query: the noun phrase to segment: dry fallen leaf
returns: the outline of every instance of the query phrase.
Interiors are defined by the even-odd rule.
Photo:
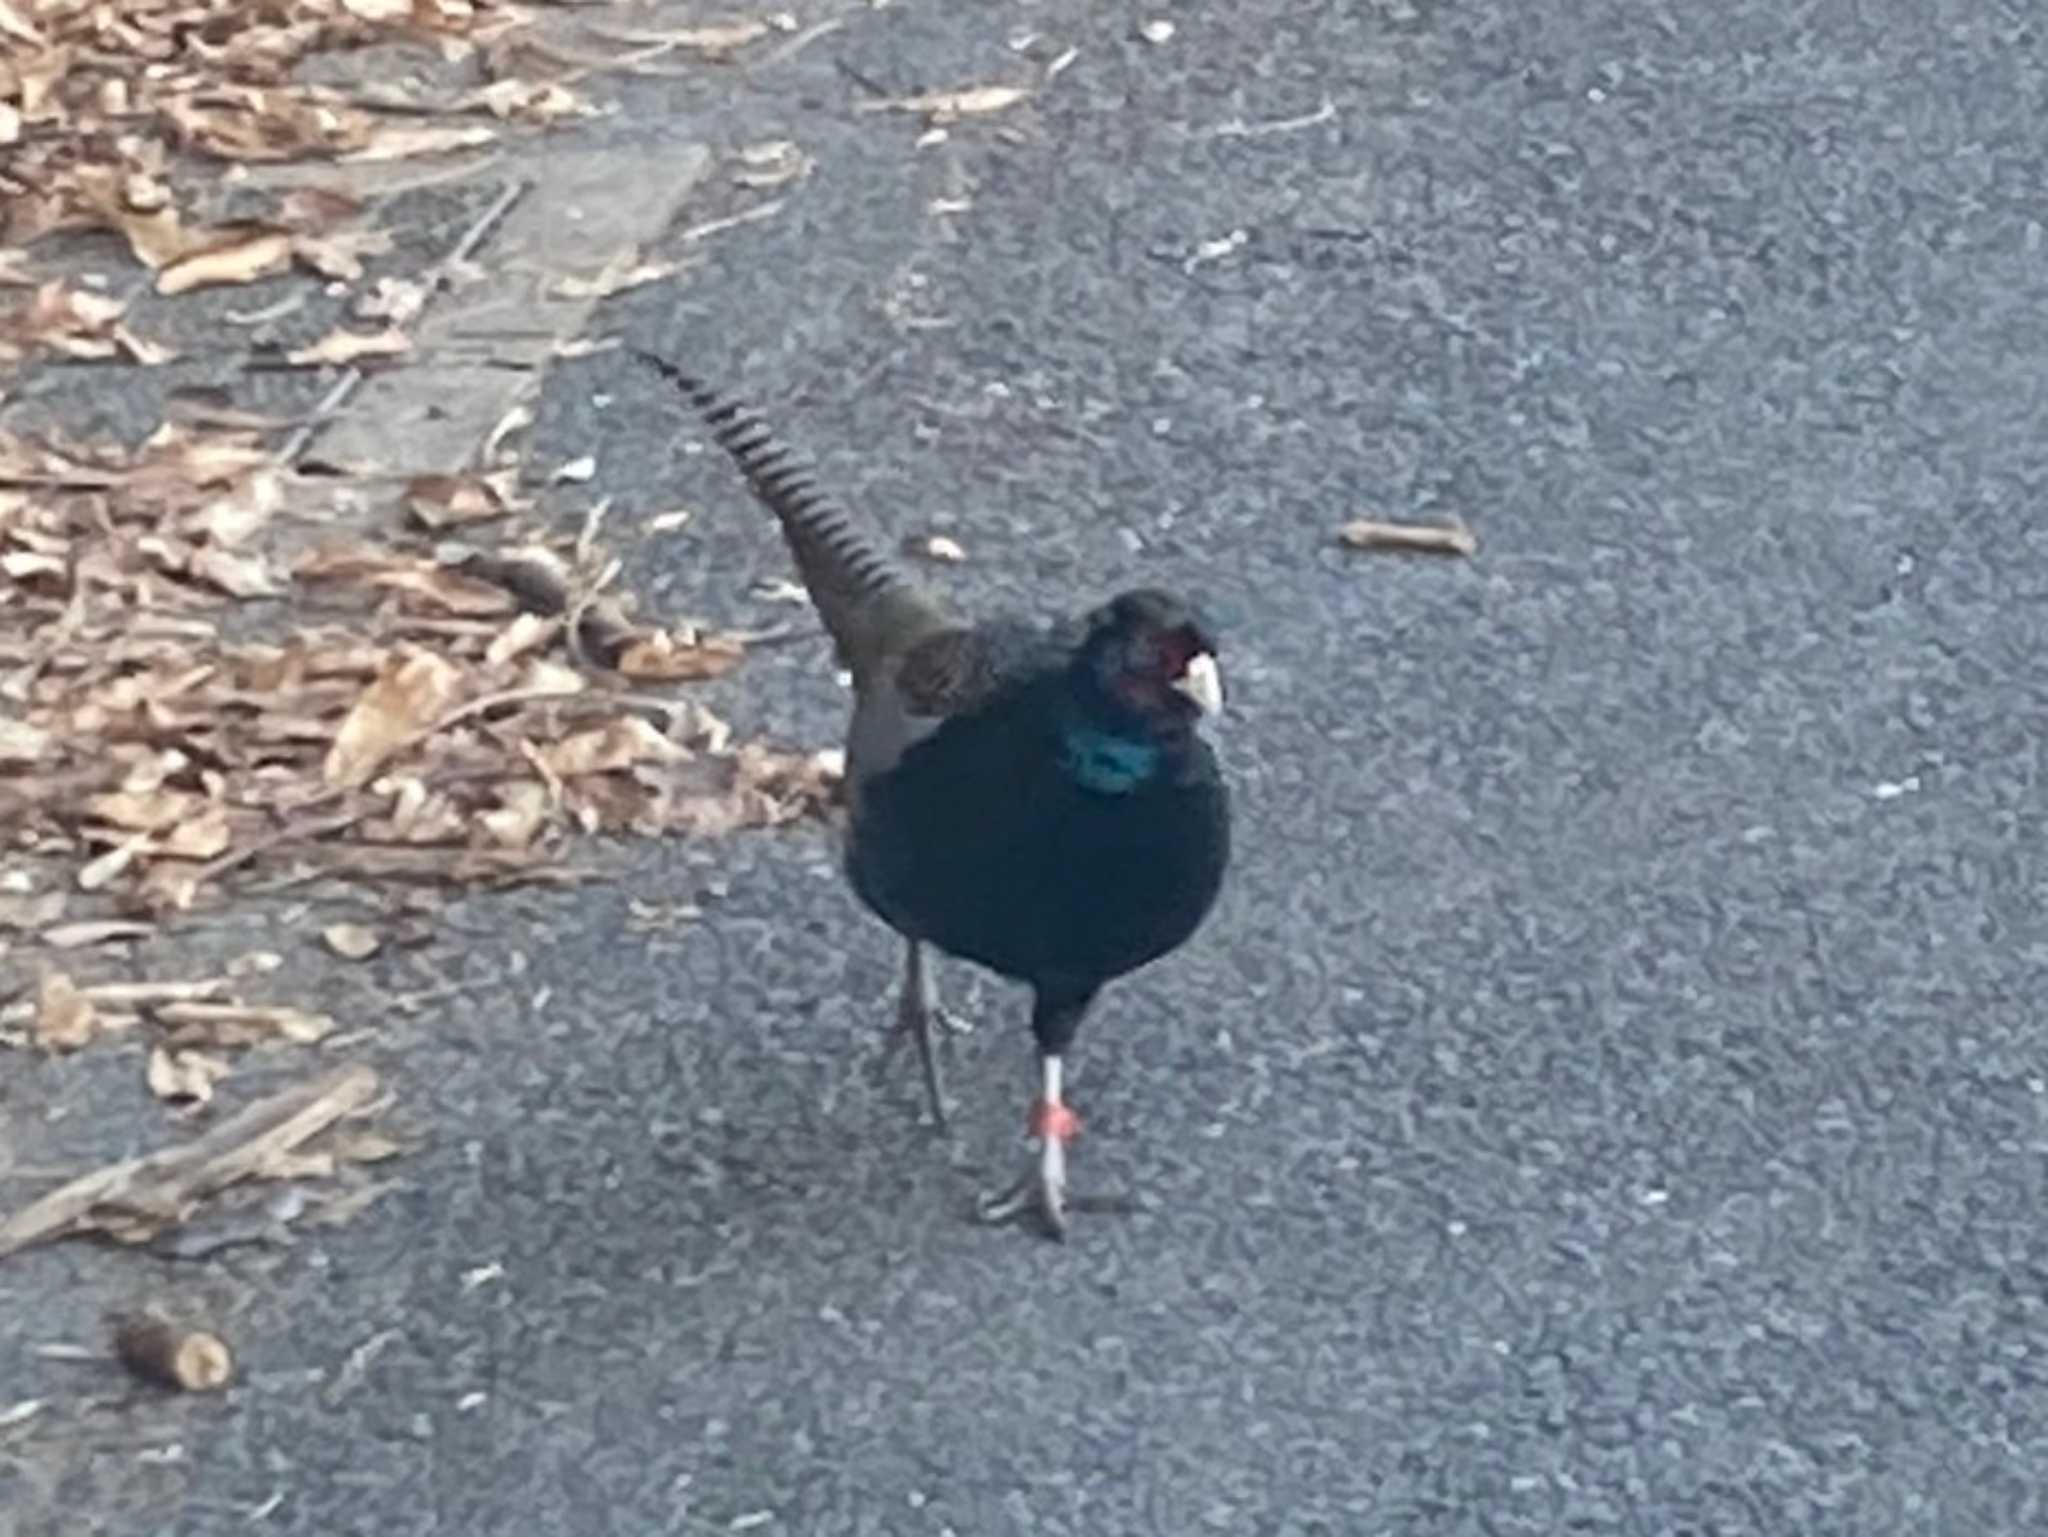
[[[591,278],[564,276],[554,282],[550,292],[560,297],[573,299],[606,298],[649,283],[663,280],[684,269],[683,262],[665,261],[609,264]]]
[[[35,1039],[45,1050],[72,1051],[87,1045],[100,1026],[95,1008],[65,973],[51,972],[43,977],[38,992],[35,1020]]]
[[[137,337],[119,322],[127,304],[84,288],[74,288],[63,280],[51,280],[21,304],[0,313],[0,362],[17,361],[39,351],[82,360],[107,359],[123,352],[140,364],[153,367],[174,356],[169,350]]]
[[[323,235],[298,234],[292,240],[292,255],[300,265],[324,277],[341,282],[353,282],[364,274],[364,257],[386,254],[393,246],[393,236],[386,230],[342,230]]]
[[[292,262],[293,238],[283,231],[265,230],[228,243],[194,250],[162,266],[155,285],[159,294],[174,295],[210,286],[247,284],[287,270]]]
[[[857,104],[857,110],[869,112],[893,110],[926,114],[941,122],[965,116],[987,114],[1006,109],[1030,98],[1034,90],[1025,86],[995,84],[928,93],[909,97],[864,101]]]
[[[491,838],[503,848],[517,850],[529,848],[543,828],[550,810],[549,790],[547,786],[528,780],[505,785],[500,789],[501,805],[480,815],[479,821]]]
[[[623,676],[642,681],[693,681],[721,676],[737,664],[744,652],[740,643],[728,637],[683,631],[679,634],[657,631],[632,639],[620,653],[614,665]]]
[[[404,1146],[386,1134],[369,1128],[343,1128],[327,1139],[323,1149],[339,1162],[354,1163],[372,1163],[386,1161],[403,1153]]]
[[[484,658],[487,665],[497,667],[551,644],[560,632],[562,621],[531,613],[521,613],[489,643]],[[544,686],[528,683],[521,686],[533,687]]]
[[[133,900],[139,909],[156,915],[189,911],[195,906],[208,866],[160,861],[147,864],[133,888]]]
[[[294,566],[294,576],[303,582],[350,581],[412,594],[449,613],[480,618],[511,613],[517,605],[513,596],[501,587],[445,565],[358,545],[326,545],[304,556]]]
[[[424,311],[430,292],[422,283],[386,276],[378,279],[375,284],[356,301],[354,311],[358,318],[374,320],[381,319],[396,327],[407,327]]]
[[[742,166],[731,175],[735,184],[757,190],[767,190],[807,176],[814,167],[814,161],[792,140],[766,141],[741,148],[736,155]]]
[[[157,1021],[172,1028],[170,1043],[174,1046],[208,1045],[220,1048],[244,1047],[280,1039],[299,1044],[316,1044],[332,1033],[336,1024],[330,1017],[287,1006],[181,1001],[162,1005],[153,1011]]]
[[[157,852],[180,859],[205,860],[216,857],[225,851],[233,839],[226,809],[218,805],[209,807],[198,815],[177,825],[158,845]]]
[[[259,467],[240,477],[226,494],[210,500],[181,525],[186,532],[225,549],[245,542],[268,525],[273,514],[285,503],[284,475],[274,467]]]
[[[490,464],[499,462],[507,440],[530,425],[534,419],[532,407],[522,401],[510,406],[486,436],[479,458],[479,462]]]
[[[156,1005],[205,999],[217,996],[226,987],[223,979],[209,978],[199,980],[140,982],[115,982],[94,984],[83,989],[85,996],[96,1005],[128,1007]]]
[[[192,552],[185,565],[188,573],[234,597],[245,599],[277,595],[283,590],[266,559],[260,555],[244,555],[217,548],[202,548]]]
[[[626,768],[642,762],[674,762],[689,756],[687,750],[664,737],[642,717],[627,716],[600,728],[579,733],[539,749],[538,756],[552,774],[561,779]]]
[[[10,551],[0,555],[0,571],[17,582],[26,583],[32,578],[44,575],[62,578],[66,573],[65,561],[58,556],[28,551]]]
[[[338,157],[345,161],[363,162],[384,161],[453,152],[490,143],[497,137],[495,130],[483,126],[387,125],[376,127],[362,147]]]
[[[431,531],[494,519],[505,515],[509,509],[505,498],[491,482],[479,476],[460,476],[436,474],[416,477],[407,484],[403,496],[403,505],[416,521]]]
[[[80,889],[89,892],[104,888],[129,868],[148,843],[151,834],[143,830],[87,864],[77,872],[76,883]]]
[[[30,764],[51,756],[53,741],[50,731],[19,721],[0,718],[0,763]]]
[[[61,890],[51,890],[36,895],[24,887],[21,891],[9,890],[0,896],[0,929],[36,930],[60,920],[68,903],[68,894]]]
[[[360,924],[341,922],[329,926],[322,931],[322,938],[332,952],[348,960],[362,960],[374,955],[381,946],[378,936],[370,929]]]
[[[322,773],[330,788],[356,788],[368,783],[389,756],[447,712],[461,686],[461,671],[437,654],[409,647],[363,692],[339,727]]]
[[[909,539],[904,546],[907,553],[941,563],[958,563],[966,561],[966,553],[963,546],[956,540],[946,535],[931,535]]]
[[[8,883],[0,886],[0,928],[37,928],[57,921],[71,900],[61,891],[37,891],[26,871],[8,871]]]
[[[450,613],[478,618],[490,618],[511,612],[516,606],[513,596],[494,585],[445,567],[430,565],[412,565],[375,574],[369,579],[376,585],[411,593]]]
[[[123,829],[148,831],[166,827],[198,811],[205,801],[196,793],[151,785],[146,788],[124,789],[91,796],[83,802],[86,813],[97,820]]]
[[[364,205],[359,197],[341,188],[308,184],[286,191],[279,200],[278,223],[297,234],[318,234],[339,226],[362,212]],[[409,0],[405,8],[410,11]]]
[[[72,949],[106,942],[147,937],[157,932],[157,925],[127,920],[84,920],[43,929],[37,936],[42,943],[54,949]]]
[[[160,269],[205,240],[187,231],[164,189],[150,178],[122,174],[115,165],[90,163],[72,168],[67,187],[86,221],[124,236],[136,258],[149,268]]]
[[[53,279],[41,285],[25,303],[5,313],[0,334],[18,340],[9,348],[13,356],[22,356],[29,341],[56,347],[68,333],[83,335],[99,332],[122,314],[126,306],[103,295],[70,286],[64,279]]]
[[[394,327],[369,335],[338,328],[314,344],[287,352],[285,361],[298,366],[336,366],[352,364],[363,359],[398,356],[411,351],[413,343],[406,334]]]
[[[229,1074],[230,1066],[225,1060],[192,1050],[173,1051],[159,1045],[152,1049],[147,1066],[147,1082],[152,1093],[166,1101],[188,1101],[202,1104],[211,1100],[215,1084]]]
[[[481,109],[500,119],[542,124],[596,115],[598,109],[585,98],[557,81],[531,81],[507,76],[447,103],[445,111],[468,112]]]

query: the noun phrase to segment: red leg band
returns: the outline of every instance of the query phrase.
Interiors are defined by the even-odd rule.
[[[1029,1135],[1039,1139],[1055,1139],[1063,1143],[1070,1143],[1079,1136],[1082,1124],[1080,1118],[1064,1102],[1039,1099],[1033,1103],[1029,1123]]]

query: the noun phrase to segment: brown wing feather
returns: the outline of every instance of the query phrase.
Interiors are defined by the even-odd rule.
[[[910,715],[932,718],[969,711],[992,691],[1001,678],[984,637],[972,629],[952,628],[924,637],[905,652],[894,675],[895,685]]]
[[[1063,643],[1071,640],[1063,631],[1009,616],[970,627],[953,626],[923,637],[905,649],[893,676],[893,685],[911,716],[934,718],[964,714],[978,708],[1004,688],[1041,674],[1046,668],[1066,665]]]

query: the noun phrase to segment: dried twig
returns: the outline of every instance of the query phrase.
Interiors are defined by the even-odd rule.
[[[678,237],[680,244],[688,245],[728,229],[763,220],[778,214],[785,203],[783,199],[775,199],[737,214],[704,222],[685,231]]]
[[[1257,138],[1300,131],[1335,119],[1338,114],[1335,103],[1327,97],[1315,111],[1297,116],[1249,123],[1240,117],[1232,119],[1195,135],[1196,138]]]
[[[1463,524],[1435,525],[1404,524],[1362,518],[1346,524],[1338,530],[1338,541],[1347,547],[1362,550],[1375,549],[1442,554],[1469,557],[1477,551],[1476,537]]]
[[[181,1327],[161,1315],[150,1313],[117,1320],[113,1340],[116,1357],[139,1377],[181,1391],[212,1391],[225,1386],[233,1375],[233,1355],[223,1339],[208,1331]]]
[[[173,1214],[207,1195],[245,1179],[260,1176],[273,1161],[372,1099],[379,1084],[374,1070],[354,1064],[251,1105],[191,1143],[116,1163],[82,1176],[34,1201],[0,1225],[0,1259],[36,1243],[106,1226],[99,1214],[105,1208]]]
[[[784,63],[817,40],[841,29],[844,24],[844,18],[832,17],[814,24],[791,37],[784,43],[752,63],[750,69],[756,72]]]

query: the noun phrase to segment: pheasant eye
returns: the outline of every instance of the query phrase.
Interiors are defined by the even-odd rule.
[[[1161,638],[1157,648],[1158,662],[1165,676],[1172,678],[1180,676],[1185,670],[1190,660],[1203,649],[1194,635],[1185,629],[1169,633]]]

